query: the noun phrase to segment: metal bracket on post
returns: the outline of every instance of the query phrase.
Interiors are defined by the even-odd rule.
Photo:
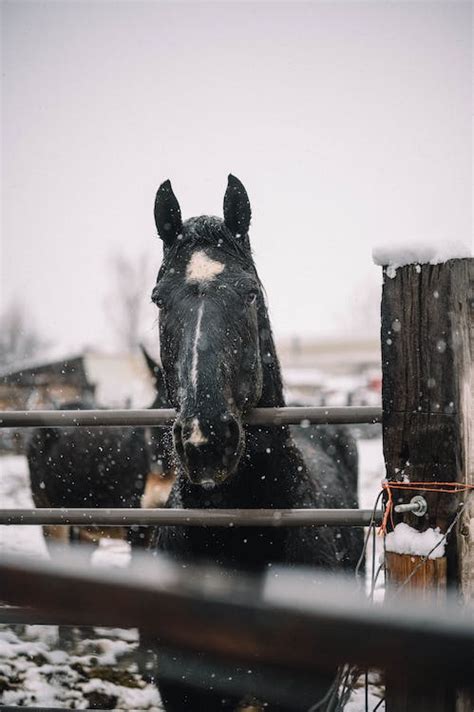
[[[424,497],[420,495],[415,495],[409,503],[397,505],[394,508],[397,513],[402,513],[409,512],[413,514],[418,517],[421,517],[425,515],[427,511],[427,503]]]

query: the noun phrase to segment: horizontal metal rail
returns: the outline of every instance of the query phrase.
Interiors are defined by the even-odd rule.
[[[380,524],[383,512],[370,510],[348,509],[170,509],[133,509],[127,508],[105,509],[94,508],[76,509],[64,508],[58,509],[39,508],[35,509],[0,509],[0,525],[45,525],[120,526],[143,525],[167,526],[172,525],[226,527],[243,527],[318,526],[367,526],[371,523]]]
[[[236,664],[257,662],[288,670],[331,671],[335,664],[346,662],[378,668],[389,668],[392,677],[404,678],[408,669],[421,675],[428,671],[457,682],[473,685],[472,662],[474,654],[474,616],[453,601],[445,602],[398,598],[381,605],[371,604],[351,580],[327,575],[315,569],[296,570],[275,566],[255,578],[193,563],[184,566],[161,557],[137,553],[127,569],[91,567],[87,554],[70,550],[66,555],[54,554],[51,561],[5,554],[0,556],[0,599],[20,606],[34,606],[35,610],[53,614],[61,624],[96,625],[100,619],[103,626],[137,627],[150,638],[159,638],[160,645],[190,653],[207,653]]]
[[[99,426],[150,426],[171,425],[177,416],[174,409],[124,409],[122,410],[64,410],[6,411],[0,412],[0,428],[82,426],[92,427]],[[248,425],[291,425],[328,424],[371,424],[380,423],[382,419],[382,407],[362,406],[349,406],[345,407],[304,407],[254,408],[244,419]]]

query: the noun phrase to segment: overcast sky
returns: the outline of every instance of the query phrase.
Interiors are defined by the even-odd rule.
[[[383,241],[425,237],[471,240],[471,4],[467,2],[351,2],[313,3],[22,2],[2,2],[2,72],[2,305],[21,298],[33,322],[65,351],[87,344],[113,345],[103,302],[110,283],[110,255],[122,251],[132,260],[145,251],[150,254],[150,270],[142,277],[147,299],[162,255],[152,219],[155,190],[162,181],[170,177],[185,218],[197,214],[221,214],[227,175],[231,171],[246,184],[253,210],[251,237],[257,264],[268,294],[274,328],[278,335],[338,335],[356,324],[361,336],[379,308],[373,299],[372,315],[360,320],[360,311],[381,275],[370,259],[372,246]],[[147,330],[153,331],[154,309],[147,312]]]

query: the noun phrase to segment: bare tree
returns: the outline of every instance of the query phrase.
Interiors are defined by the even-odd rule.
[[[18,302],[13,302],[0,314],[0,367],[4,368],[27,359],[35,356],[43,350],[49,343],[41,336],[33,325],[31,319],[27,318],[24,306]]]
[[[148,254],[142,253],[133,260],[123,254],[117,253],[111,259],[109,265],[111,272],[111,286],[105,301],[105,309],[119,346],[126,350],[134,350],[140,343],[149,341],[147,332],[151,331],[152,317],[148,318],[151,292],[153,284],[153,277],[150,273],[150,266],[152,262]]]

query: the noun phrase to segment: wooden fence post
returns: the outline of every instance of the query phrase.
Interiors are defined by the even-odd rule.
[[[413,482],[458,482],[474,485],[473,380],[472,376],[473,334],[473,311],[474,259],[455,259],[439,265],[408,265],[396,270],[384,269],[382,301],[383,441],[387,480],[397,481],[407,478]],[[419,531],[438,527],[444,533],[459,510],[460,501],[467,503],[447,545],[445,557],[423,563],[421,557],[400,553],[387,554],[389,595],[415,571],[407,586],[421,590],[435,587],[440,592],[448,585],[457,585],[465,600],[474,599],[474,494],[465,492],[459,495],[420,491],[395,490],[394,503],[407,503],[415,493],[423,495],[428,502],[428,513],[420,519],[412,514],[394,515],[394,525],[402,521]],[[404,689],[391,684],[389,671],[387,675],[387,712],[445,712],[457,709],[462,712],[474,709],[473,699],[460,692],[456,700],[447,680],[429,681],[412,679],[408,671]]]

